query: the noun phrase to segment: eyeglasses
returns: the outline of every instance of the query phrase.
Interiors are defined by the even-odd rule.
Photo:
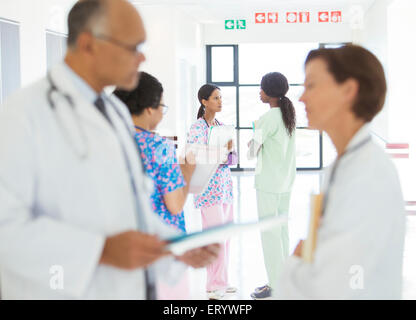
[[[139,44],[135,45],[128,45],[113,38],[105,35],[98,34],[96,35],[92,35],[96,38],[102,40],[107,41],[124,49],[134,54],[144,53],[143,52],[144,43],[143,42]]]
[[[168,110],[168,106],[164,104],[160,104],[159,107],[160,105],[163,109],[162,110],[162,114],[165,115],[166,114]]]

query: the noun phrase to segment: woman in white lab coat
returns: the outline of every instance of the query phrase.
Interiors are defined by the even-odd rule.
[[[311,51],[306,59],[305,70],[305,90],[300,99],[305,104],[309,125],[314,128],[327,132],[337,150],[338,156],[334,164],[327,172],[323,187],[324,199],[313,263],[306,263],[301,257],[303,242],[299,243],[293,255],[287,261],[278,283],[276,297],[286,299],[399,299],[401,295],[402,262],[405,225],[404,205],[399,180],[394,166],[386,153],[371,138],[369,123],[383,107],[386,93],[386,81],[382,66],[376,57],[366,49],[358,46],[350,45],[335,49],[322,49]]]

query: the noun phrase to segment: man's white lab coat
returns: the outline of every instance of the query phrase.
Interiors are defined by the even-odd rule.
[[[126,151],[144,208],[140,214],[144,215],[151,232],[160,234],[165,237],[174,233],[150,210],[150,187],[145,181],[135,143],[131,136],[133,132],[133,125],[127,109],[120,101],[112,96],[113,105],[107,103],[107,111],[115,128],[114,130],[92,103],[86,100],[70,79],[66,68],[62,63],[51,70],[51,76],[59,90],[72,98],[76,109],[75,114],[62,94],[54,93],[52,97],[57,109],[53,112],[46,97],[50,86],[46,78],[15,94],[0,110],[0,260],[2,299],[58,299],[62,298],[91,299],[145,299],[144,273],[142,269],[127,271],[112,267],[98,264],[106,237],[129,230],[137,229],[138,224],[130,177],[115,129],[119,134]],[[170,271],[175,273],[184,266],[180,263],[170,263],[171,257],[159,263],[160,268],[170,266]],[[80,156],[86,151],[87,155],[85,159]],[[165,270],[164,274],[168,277],[170,273]]]
[[[356,150],[345,154],[340,161],[334,177],[334,181],[330,189],[327,207],[319,229],[314,262],[309,264],[294,256],[289,257],[276,288],[276,297],[284,299],[400,299],[402,286],[402,266],[405,225],[404,203],[396,170],[389,157],[378,145],[371,141]],[[367,124],[357,132],[346,149],[349,150],[371,135]],[[324,190],[328,188],[328,180],[332,167],[325,177]]]

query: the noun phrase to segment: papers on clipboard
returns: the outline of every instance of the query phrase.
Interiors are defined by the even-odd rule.
[[[223,125],[219,126],[214,126],[210,127],[209,131],[208,140],[208,145],[215,146],[223,147],[227,144],[229,140],[233,140],[235,135],[235,127],[231,125]]]
[[[323,194],[316,195],[311,195],[311,214],[310,218],[309,225],[308,235],[302,246],[302,250],[301,255],[303,260],[309,263],[313,262],[314,254],[316,246],[318,227],[319,229],[319,224],[322,212]]]
[[[222,162],[223,155],[221,154],[225,151],[216,147],[198,144],[188,144],[186,147],[186,152],[191,152],[195,155],[196,167],[191,179],[189,189],[189,193],[198,194],[203,193],[208,186],[210,180],[215,173],[219,166]]]
[[[257,230],[261,231],[287,223],[288,219],[287,216],[280,216],[278,217],[268,217],[255,222],[245,223],[230,223],[206,229],[202,231],[183,235],[174,238],[168,239],[169,243],[165,248],[171,251],[176,255],[182,255],[185,251],[210,244],[222,242],[231,237],[236,236],[248,231],[253,231]]]
[[[222,126],[216,126],[210,127],[208,138],[208,145],[198,144],[186,144],[186,153],[191,152],[195,155],[196,167],[191,179],[189,189],[189,193],[198,194],[203,193],[208,186],[209,182],[216,171],[221,164],[227,161],[229,151],[226,146],[229,140],[232,140],[235,134],[235,130],[234,126],[220,125]]]

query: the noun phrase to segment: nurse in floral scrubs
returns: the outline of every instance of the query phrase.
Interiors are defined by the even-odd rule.
[[[237,156],[235,152],[231,152],[232,148],[232,140],[228,144],[229,154],[227,163],[221,165],[211,179],[207,188],[203,193],[194,196],[195,207],[201,209],[203,229],[233,221],[233,188],[230,169],[228,165],[236,164]],[[203,144],[207,145],[209,129],[212,126],[219,126],[224,124],[215,118],[216,113],[222,111],[222,102],[220,89],[214,85],[206,84],[199,89],[198,98],[201,105],[197,117],[197,121],[192,125],[188,134],[187,143]],[[236,289],[229,286],[228,279],[229,245],[229,241],[226,241],[221,247],[220,253],[218,258],[214,263],[207,267],[207,291],[209,299],[220,299],[224,293],[234,293]]]
[[[136,130],[136,139],[145,170],[154,183],[154,191],[151,196],[151,202],[153,209],[166,223],[174,226],[182,232],[186,232],[183,209],[189,189],[189,182],[195,169],[195,164],[186,163],[179,165],[176,157],[175,146],[171,141],[153,132],[162,119],[168,108],[163,103],[163,88],[160,82],[152,76],[144,72],[139,72],[139,85],[132,91],[117,90],[113,93],[126,104],[131,114]],[[162,283],[158,283],[158,299],[189,299],[189,288],[186,275],[175,287]]]

